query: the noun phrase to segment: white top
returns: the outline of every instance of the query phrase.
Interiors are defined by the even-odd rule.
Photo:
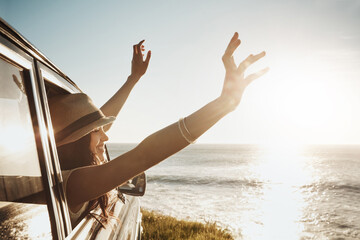
[[[76,223],[81,215],[86,209],[88,205],[88,202],[87,202],[83,204],[83,205],[76,213],[72,212],[70,208],[69,209],[69,213],[71,221],[72,226],[74,229]],[[71,169],[73,170],[68,170],[62,171],[63,183],[63,189],[65,193],[65,198],[66,196],[66,192],[67,182],[69,177],[74,170],[77,170],[75,169]]]

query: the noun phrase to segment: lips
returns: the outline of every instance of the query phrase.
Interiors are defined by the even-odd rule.
[[[104,152],[105,150],[105,149],[104,145],[101,145],[96,148],[101,152]]]

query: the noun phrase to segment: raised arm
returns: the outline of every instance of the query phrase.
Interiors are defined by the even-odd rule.
[[[81,203],[97,197],[107,192],[126,181],[158,163],[187,146],[189,144],[188,140],[196,139],[227,114],[235,109],[240,102],[244,90],[252,81],[265,73],[267,69],[262,70],[258,72],[245,77],[244,73],[248,66],[265,56],[265,51],[256,55],[251,55],[237,66],[234,61],[232,55],[235,50],[240,44],[237,33],[235,33],[228,46],[223,57],[226,72],[223,89],[220,96],[197,111],[185,118],[184,121],[180,121],[170,125],[144,139],[137,147],[130,151],[103,165],[87,167],[74,171],[68,183],[74,186],[71,190],[67,192],[68,199],[77,206]]]
[[[150,59],[151,55],[151,51],[148,52],[145,61],[143,57],[144,46],[142,45],[145,40],[141,40],[138,44],[133,46],[133,54],[131,74],[127,80],[121,88],[101,107],[101,111],[107,116],[117,116],[120,111],[125,103],[131,91],[136,84],[139,80],[145,73],[147,69]],[[104,127],[104,131],[108,131],[112,125],[110,124]]]

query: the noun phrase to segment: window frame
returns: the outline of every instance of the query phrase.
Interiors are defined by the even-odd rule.
[[[40,88],[39,92],[41,96],[44,110],[44,115],[47,128],[49,132],[48,136],[48,140],[49,144],[52,163],[52,173],[55,178],[56,186],[55,191],[57,192],[58,200],[58,206],[62,213],[63,226],[67,231],[66,237],[72,232],[71,220],[69,215],[67,202],[65,196],[63,189],[63,181],[60,164],[58,158],[56,145],[55,138],[53,132],[53,128],[52,124],[50,111],[48,103],[48,97],[46,92],[45,81],[47,81],[70,93],[75,93],[80,92],[79,90],[70,84],[64,84],[68,82],[51,69],[41,62],[36,60],[37,72],[39,79],[40,84]]]
[[[54,174],[51,157],[51,150],[46,136],[50,135],[47,130],[45,122],[44,111],[41,97],[39,93],[39,86],[40,86],[35,59],[24,49],[14,44],[6,33],[0,27],[0,54],[3,59],[8,62],[23,69],[24,83],[30,112],[36,147],[40,169],[46,200],[47,207],[51,229],[49,229],[54,239],[64,239],[70,233],[71,225],[70,223],[70,228],[64,227],[63,214],[59,208],[59,201],[53,188],[56,188],[56,178]]]

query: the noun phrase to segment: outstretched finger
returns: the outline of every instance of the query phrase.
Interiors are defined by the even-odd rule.
[[[143,43],[145,40],[143,40],[139,42],[136,46],[137,51],[139,58],[140,56],[142,60],[142,54],[141,47]]]
[[[148,51],[145,61],[145,64],[148,65],[151,57],[151,51]]]
[[[237,47],[239,46],[241,42],[240,39],[238,39],[239,36],[237,32],[236,32],[230,41],[225,51],[224,56],[228,57],[232,56]]]
[[[225,52],[224,56],[223,54],[222,60],[226,70],[235,69],[236,69],[236,65],[234,59],[232,55],[235,50],[240,44],[240,42],[227,52]]]
[[[237,47],[239,46],[241,42],[239,38],[238,40],[238,34],[236,31],[229,43],[222,58],[224,65],[227,70],[232,69],[230,68],[236,69],[236,65],[232,56]]]
[[[230,40],[230,41],[225,51],[226,52],[235,42],[239,40],[239,34],[236,32],[235,32],[231,39]]]
[[[224,55],[227,56],[232,56],[237,47],[240,45],[241,41],[242,40],[238,39],[228,45],[227,49],[225,51]]]
[[[265,68],[255,73],[251,74],[245,78],[245,81],[246,85],[249,85],[251,82],[260,77],[269,71],[269,70],[268,66],[267,68]]]
[[[137,49],[136,45],[133,45],[133,59],[137,54]]]
[[[251,54],[243,61],[239,64],[238,70],[239,72],[243,72],[252,64],[260,59],[266,55],[265,51],[264,51],[260,53],[255,55]]]

